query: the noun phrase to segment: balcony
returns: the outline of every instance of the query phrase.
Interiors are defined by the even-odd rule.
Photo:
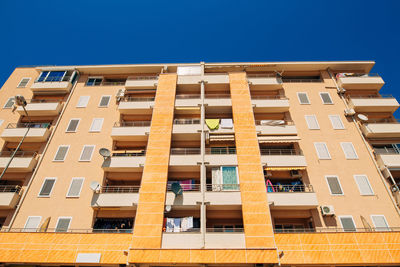
[[[31,89],[34,93],[45,92],[69,93],[72,89],[73,83],[77,76],[77,72],[72,70],[68,71],[43,71],[37,80],[32,84]]]
[[[63,105],[61,101],[39,100],[41,99],[31,99],[29,103],[27,104],[25,108],[29,116],[56,116],[60,114]],[[17,111],[19,114],[25,116],[25,113],[24,109],[20,106],[18,106]]]
[[[182,190],[183,190],[182,195],[180,195],[176,196],[171,190],[171,184],[168,184],[167,189],[167,193],[165,205],[174,205],[174,207],[179,206],[191,206],[195,207],[199,204],[197,203],[202,201],[202,196],[200,188],[200,184],[181,184]]]
[[[283,84],[282,79],[277,77],[276,74],[248,74],[247,77],[249,84],[251,88],[264,89],[271,89],[269,90],[277,89],[281,89]]]
[[[113,127],[111,132],[111,136],[113,140],[118,141],[146,141],[150,130],[151,121],[131,121],[127,122],[116,122]]]
[[[115,208],[115,207],[127,209],[135,209],[137,205],[139,197],[139,186],[104,186],[94,193],[91,203],[92,208]]]
[[[233,134],[234,132],[234,128],[233,119],[219,119],[219,122],[218,129],[210,129],[207,124],[207,122],[208,118],[207,117],[204,126],[204,131],[206,131],[215,134]],[[213,126],[212,124],[211,126]]]
[[[400,168],[400,155],[396,149],[392,148],[374,148],[374,150],[378,164],[382,170],[384,167],[393,168]]]
[[[173,134],[180,134],[197,133],[201,132],[201,128],[200,119],[175,119],[173,122],[173,128],[172,130]]]
[[[264,135],[297,135],[297,131],[296,127],[293,122],[294,121],[276,120],[257,120],[255,121],[256,125],[256,130],[259,134]]]
[[[152,112],[152,108],[154,104],[154,97],[126,97],[119,102],[118,109],[121,114],[151,114]]]
[[[205,163],[210,165],[213,166],[221,166],[228,165],[226,166],[232,165],[234,166],[238,164],[237,161],[236,148],[232,147],[227,147],[223,148],[217,147],[219,148],[216,147],[212,148],[206,148],[205,153],[204,159]]]
[[[400,105],[397,100],[393,96],[389,95],[363,95],[357,96],[349,95],[348,98],[349,107],[353,109],[357,112],[388,112],[392,113],[396,111]]]
[[[307,166],[305,158],[301,152],[294,149],[278,149],[260,148],[261,156],[261,160],[262,164],[271,167],[305,167]]]
[[[193,229],[193,231],[189,232],[181,232],[177,233],[171,232],[164,232],[162,235],[162,249],[184,249],[188,248],[195,249],[200,249],[203,247],[202,234],[200,233],[200,229]]]
[[[0,185],[0,209],[14,209],[17,204],[20,198],[21,188],[20,186],[14,185]]]
[[[47,141],[51,131],[50,129],[51,123],[10,123],[3,131],[1,136],[4,141],[11,142],[20,142],[23,137],[27,133],[24,142],[43,142]]]
[[[196,107],[200,105],[201,105],[201,96],[198,94],[177,94],[175,98],[175,106],[178,107]]]
[[[386,120],[380,121],[368,120],[368,122],[361,125],[361,129],[364,135],[368,138],[395,138],[400,137],[400,123],[396,121],[392,122],[384,121]]]
[[[268,201],[270,204],[272,209],[310,209],[318,207],[318,202],[316,194],[313,189],[312,185],[275,185],[273,186],[267,186],[268,196]]]
[[[204,82],[208,84],[229,84],[229,78],[228,74],[222,73],[208,73],[204,75]]]
[[[202,80],[200,75],[178,75],[177,82],[178,85],[192,85],[199,84],[201,80]]]
[[[172,166],[194,166],[200,164],[202,159],[201,158],[201,152],[200,148],[171,148],[170,159],[169,165]]]
[[[147,76],[131,76],[126,80],[125,87],[127,89],[150,89],[155,88],[157,87],[158,77],[159,76],[153,75],[149,75]]]
[[[217,228],[207,228],[205,238],[205,248],[210,249],[241,249],[245,248],[245,235],[242,229],[238,229],[236,228],[229,231]]]
[[[277,95],[272,95],[274,96],[252,96],[251,99],[252,104],[255,112],[261,112],[259,113],[265,112],[269,113],[274,112],[288,112],[289,110],[289,101],[286,97]]]
[[[340,73],[336,76],[339,87],[342,87],[346,89],[355,90],[379,90],[384,84],[384,82],[382,78],[377,74],[372,74],[346,73]]]
[[[7,170],[7,172],[32,172],[37,163],[36,154],[35,152],[18,151],[15,155],[12,161]],[[8,163],[12,156],[13,152],[9,151],[2,151],[0,154],[0,171],[4,170],[4,169]]]
[[[110,157],[104,160],[102,167],[104,171],[113,172],[121,172],[138,171],[142,171],[145,161],[145,151],[138,151],[136,152],[127,152],[115,153]]]
[[[215,107],[231,107],[232,105],[231,98],[229,94],[206,94],[205,97],[204,101],[204,105]]]
[[[207,184],[206,187],[207,191],[205,193],[205,202],[209,202],[211,206],[212,205],[241,205],[242,203],[241,201],[240,184]]]

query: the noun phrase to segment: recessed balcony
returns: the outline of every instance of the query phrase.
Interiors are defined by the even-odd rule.
[[[201,128],[200,119],[174,119],[173,124],[173,128],[172,130],[173,134],[195,134],[201,132]]]
[[[313,189],[312,185],[277,185],[269,186],[267,184],[268,203],[269,201],[271,209],[310,209],[318,207],[318,202],[316,194]]]
[[[154,97],[126,97],[119,102],[118,109],[121,114],[130,114],[134,115],[137,114],[151,114],[152,112],[152,108],[154,105]]]
[[[380,168],[388,167],[389,168],[400,168],[400,154],[394,151],[382,151],[375,149],[377,161]]]
[[[11,142],[20,142],[23,137],[27,134],[24,141],[27,142],[43,142],[47,141],[51,131],[50,126],[52,125],[49,123],[9,123],[3,131],[1,136],[4,141]]]
[[[248,74],[247,77],[250,87],[254,88],[265,89],[270,89],[268,90],[274,89],[278,89],[282,88],[283,84],[282,79],[276,76],[276,74]]]
[[[200,105],[201,105],[201,96],[198,94],[177,94],[175,98],[175,107],[196,107]]]
[[[207,228],[207,231],[205,235],[205,247],[209,249],[228,249],[226,248],[233,249],[241,249],[245,248],[245,235],[242,229],[232,229],[232,231],[228,231],[222,230],[218,228]]]
[[[7,172],[32,172],[37,163],[36,155],[37,155],[35,152],[19,151],[15,154],[13,159],[8,167]],[[12,156],[13,152],[9,151],[2,151],[0,154],[0,171],[4,170]]]
[[[171,188],[171,184],[169,183],[167,187],[167,192],[165,205],[174,205],[175,209],[178,206],[192,206],[194,207],[198,205],[198,203],[202,201],[202,195],[201,191],[200,184],[181,184],[181,186],[182,190],[183,190],[181,195],[176,195],[172,192]]]
[[[388,112],[392,113],[396,111],[400,105],[397,100],[393,96],[389,95],[358,95],[360,96],[353,95],[349,95],[348,98],[349,107],[353,109],[357,112]]]
[[[368,122],[361,125],[361,129],[364,135],[368,138],[395,138],[400,137],[400,123],[396,121],[393,122],[379,121],[368,120]]]
[[[204,76],[204,82],[208,84],[229,84],[229,78],[228,74],[220,73],[206,73]]]
[[[125,88],[128,89],[148,89],[155,88],[157,87],[158,77],[157,75],[147,75],[145,76],[132,76],[128,77],[125,84]]]
[[[229,94],[206,94],[205,97],[204,101],[204,105],[206,105],[214,107],[231,107],[232,105],[231,98]]]
[[[177,82],[178,85],[192,85],[199,84],[201,81],[201,76],[199,75],[178,75]]]
[[[306,167],[307,165],[306,160],[302,152],[295,149],[278,149],[260,148],[261,157],[261,161],[263,165],[270,167]]]
[[[42,100],[38,99],[31,99],[27,105],[26,104],[25,108],[29,116],[56,116],[60,114],[63,105],[61,101]],[[18,106],[17,111],[19,114],[25,116],[25,112],[23,108],[20,106]]]
[[[172,166],[194,166],[196,165],[201,164],[201,152],[200,148],[171,148],[169,165]]]
[[[148,135],[150,131],[150,129],[151,121],[128,121],[126,122],[116,122],[113,127],[111,132],[111,136],[113,140],[118,141],[143,141],[147,140]]]
[[[257,120],[255,121],[256,125],[256,130],[259,134],[264,135],[297,135],[297,131],[296,127],[293,122],[294,121],[276,120]]]
[[[252,96],[251,99],[252,104],[255,112],[260,112],[260,113],[264,112],[268,113],[277,112],[285,112],[289,111],[289,101],[286,97],[277,95],[272,95],[274,96]]]
[[[236,148],[234,147],[209,147],[211,148],[206,148],[205,152],[204,161],[208,164],[212,166],[227,166],[231,165],[235,166],[238,164],[237,161]]]
[[[0,185],[0,209],[14,209],[20,199],[21,187],[17,185]]]
[[[97,190],[94,194],[92,198],[91,204],[92,208],[117,208],[132,209],[136,209],[139,197],[139,190],[140,186],[103,186]]]
[[[210,205],[241,205],[242,203],[241,201],[240,184],[207,184],[206,187],[205,197],[205,201],[210,203]]]
[[[111,157],[105,159],[102,165],[103,171],[114,172],[120,172],[139,171],[143,170],[144,165],[145,161],[145,153],[144,149],[139,151],[125,152],[119,152],[113,153]]]
[[[34,93],[47,92],[68,93],[72,90],[73,83],[78,75],[76,71],[71,70],[67,71],[42,71],[38,79],[32,84],[31,89]]]
[[[384,82],[382,78],[377,74],[369,73],[370,74],[348,73],[340,73],[336,75],[338,86],[346,89],[355,90],[379,90],[384,84]]]

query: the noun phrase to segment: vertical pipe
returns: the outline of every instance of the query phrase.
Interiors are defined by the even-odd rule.
[[[201,187],[202,201],[200,209],[200,224],[202,236],[202,246],[204,249],[205,245],[206,223],[206,208],[205,203],[206,181],[206,171],[204,162],[205,148],[205,142],[204,123],[205,119],[204,96],[204,64],[202,61],[201,66],[201,80],[200,84],[201,94],[201,119],[200,117],[201,125],[201,162],[200,171]]]

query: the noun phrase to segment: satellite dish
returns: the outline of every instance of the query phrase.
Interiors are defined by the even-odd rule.
[[[357,116],[360,120],[364,121],[368,121],[368,117],[366,115],[362,114],[358,114]]]
[[[109,158],[111,155],[110,149],[109,151],[107,148],[100,148],[99,150],[99,154],[105,158],[103,159]]]
[[[172,206],[170,205],[166,205],[165,208],[165,212],[170,212],[172,208]]]
[[[182,195],[183,190],[181,186],[178,182],[173,182],[171,185],[171,190],[176,196],[178,195]]]
[[[100,188],[100,184],[96,181],[92,181],[90,184],[90,187],[92,191],[96,191]]]

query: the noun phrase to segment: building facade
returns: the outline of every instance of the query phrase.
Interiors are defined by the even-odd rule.
[[[15,69],[0,91],[0,141],[2,146],[0,160],[0,260],[3,264],[52,265],[210,266],[219,265],[234,266],[371,265],[395,265],[400,263],[400,219],[399,215],[400,155],[400,127],[393,114],[400,105],[395,98],[378,93],[385,83],[379,75],[369,73],[375,62],[280,62],[119,65],[37,67]]]

